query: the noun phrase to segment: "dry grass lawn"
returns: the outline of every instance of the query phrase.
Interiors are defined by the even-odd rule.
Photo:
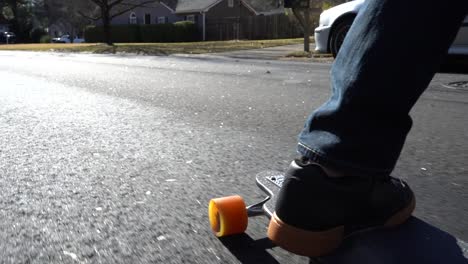
[[[255,49],[286,45],[304,43],[301,37],[296,39],[259,40],[247,41],[218,41],[175,43],[117,43],[112,46],[100,43],[66,44],[57,44],[53,43],[39,44],[22,44],[0,45],[0,50],[12,50],[35,51],[64,52],[76,52],[99,53],[130,53],[154,55],[183,54],[197,54],[251,49]]]

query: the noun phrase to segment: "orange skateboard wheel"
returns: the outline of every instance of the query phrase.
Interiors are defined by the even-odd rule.
[[[210,224],[213,231],[217,237],[221,237],[231,235],[243,233],[246,230],[248,222],[248,218],[246,206],[241,196],[236,195],[234,196],[230,196],[219,198],[211,199],[209,203],[209,209],[208,211]]]

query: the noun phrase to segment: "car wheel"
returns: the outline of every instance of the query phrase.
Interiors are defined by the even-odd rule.
[[[347,18],[339,22],[334,28],[330,36],[329,48],[334,58],[336,58],[337,55],[350,28],[354,20],[354,16],[353,18]]]

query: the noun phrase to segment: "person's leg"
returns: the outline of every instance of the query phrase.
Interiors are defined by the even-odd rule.
[[[270,222],[268,236],[280,246],[300,255],[316,256],[326,254],[338,246],[345,234],[366,227],[379,225],[390,226],[401,224],[411,215],[415,205],[414,195],[406,183],[389,176],[394,167],[412,123],[409,112],[434,75],[442,59],[455,36],[468,8],[468,0],[456,0],[442,2],[431,0],[368,0],[356,19],[345,40],[331,72],[332,97],[310,116],[299,138],[299,151],[302,155],[301,159],[293,161],[288,171],[277,201],[275,214]],[[329,171],[344,177],[330,177]]]
[[[445,2],[420,0],[416,1],[395,0],[389,1],[379,1],[371,0],[358,16],[347,37],[332,68],[331,77],[332,95],[330,99],[310,116],[299,138],[299,151],[302,155],[320,163],[340,170],[367,173],[390,173],[395,165],[412,124],[409,111],[432,79],[455,36],[465,15],[468,1],[464,0],[454,0]]]

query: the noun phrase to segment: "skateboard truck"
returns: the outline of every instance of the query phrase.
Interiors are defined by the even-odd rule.
[[[264,200],[260,202],[246,207],[248,217],[253,217],[261,215],[265,215],[265,211],[263,207],[264,207],[265,203],[269,201],[272,198],[269,196],[267,196]],[[269,217],[271,217],[270,215]]]
[[[243,233],[247,229],[248,218],[263,215],[269,218],[273,215],[273,208],[276,192],[272,191],[273,190],[277,191],[280,189],[284,176],[270,173],[266,175],[262,174],[258,174],[256,178],[256,184],[267,196],[260,202],[247,206],[241,196],[236,195],[217,198],[210,200],[208,213],[211,227],[214,233],[217,237],[221,237]]]

